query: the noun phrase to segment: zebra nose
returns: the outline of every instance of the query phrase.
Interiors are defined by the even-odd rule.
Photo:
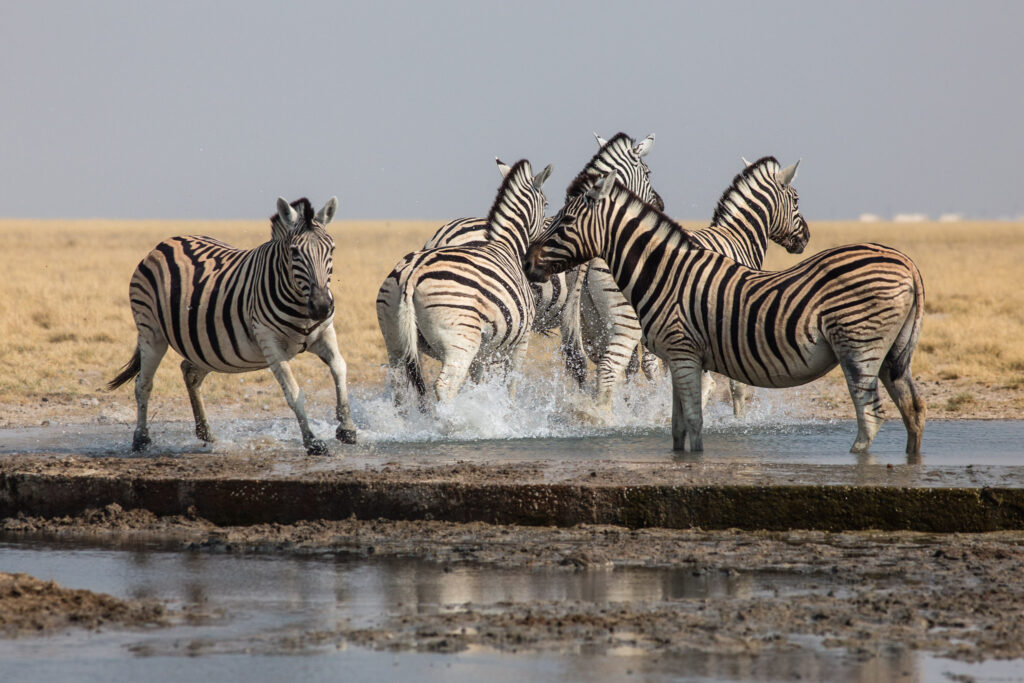
[[[327,288],[319,288],[311,291],[307,304],[307,311],[311,319],[318,321],[324,320],[332,315],[334,307],[333,297]]]
[[[540,249],[539,245],[532,245],[527,252],[524,261],[524,270],[528,279],[534,282],[543,282],[546,278],[546,274],[540,263]]]

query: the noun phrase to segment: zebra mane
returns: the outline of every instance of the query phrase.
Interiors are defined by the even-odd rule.
[[[683,226],[666,214],[663,209],[655,204],[646,201],[634,192],[619,180],[616,180],[613,190],[617,189],[625,193],[629,199],[628,204],[631,206],[635,204],[640,207],[643,213],[653,214],[657,216],[662,224],[666,223],[680,233],[690,248],[701,249],[706,248],[691,238],[690,231],[686,230]]]
[[[765,156],[750,164],[735,176],[730,186],[726,188],[719,200],[712,218],[711,225],[720,225],[722,220],[732,215],[728,201],[735,191],[741,193],[747,186],[752,176],[768,166],[774,165],[774,170],[771,175],[778,171],[779,163],[774,156]]]
[[[623,132],[619,132],[605,143],[594,155],[579,174],[575,177],[566,190],[566,199],[583,193],[592,187],[596,179],[611,168],[605,160],[606,151],[611,151],[615,146],[624,144],[632,148],[635,144],[634,140]]]
[[[315,214],[313,207],[307,197],[302,197],[294,201],[290,202],[290,206],[297,211],[307,227],[312,225]],[[281,224],[280,217],[276,212],[270,218],[272,230],[272,239],[277,240],[281,240],[287,238],[291,233],[291,229]]]
[[[513,165],[503,179],[491,208],[487,216],[487,223],[486,232],[488,240],[493,240],[510,224],[510,213],[505,206],[505,201],[512,192],[513,183],[523,183],[532,188],[532,178],[530,174],[529,163],[526,159],[521,159]],[[528,231],[531,226],[521,226],[523,240],[528,243],[530,238]],[[515,217],[514,212],[511,217]]]

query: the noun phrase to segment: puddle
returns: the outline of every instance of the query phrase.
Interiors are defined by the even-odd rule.
[[[410,559],[359,560],[325,557],[237,555],[171,550],[167,544],[148,544],[110,549],[82,543],[22,543],[0,543],[0,569],[56,580],[64,586],[106,592],[122,598],[157,598],[177,608],[198,607],[212,616],[203,623],[145,630],[106,629],[0,642],[0,669],[14,681],[180,680],[192,676],[259,681],[292,678],[370,680],[521,681],[544,680],[773,680],[799,678],[807,680],[931,680],[954,673],[979,679],[1012,680],[1022,662],[960,663],[908,651],[892,643],[872,653],[852,653],[805,640],[800,646],[730,654],[699,652],[665,655],[626,646],[602,649],[582,643],[559,652],[506,653],[476,646],[451,654],[375,651],[332,639],[302,638],[303,634],[330,632],[340,626],[371,627],[393,617],[474,610],[501,610],[512,604],[559,601],[602,605],[755,598],[784,600],[787,596],[844,590],[826,577],[763,571],[755,574],[695,573],[691,566],[671,569],[510,570],[464,566],[447,567]]]

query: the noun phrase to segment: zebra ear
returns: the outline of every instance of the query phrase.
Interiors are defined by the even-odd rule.
[[[599,201],[609,196],[612,189],[616,181],[617,174],[615,170],[611,170],[608,174],[601,178],[599,178],[592,188],[587,193],[587,198],[593,200]]]
[[[495,160],[502,177],[506,177],[511,169],[511,167],[504,163],[497,157],[495,157]]]
[[[655,136],[653,133],[635,146],[634,151],[639,157],[646,156],[652,148],[655,140]]]
[[[741,159],[745,167],[747,167],[751,166],[752,162],[748,161],[746,158],[741,156]]]
[[[277,200],[278,217],[279,216],[282,223],[289,228],[294,226],[297,222],[299,217],[298,212],[290,205],[288,201],[281,197],[280,196]]]
[[[540,190],[542,185],[549,177],[552,171],[552,164],[548,164],[543,170],[534,177],[533,182],[533,186],[536,190]]]
[[[798,166],[802,159],[789,166],[779,171],[776,175],[777,181],[784,187],[789,186],[795,178]]]
[[[336,213],[338,201],[336,196],[332,196],[320,211],[315,216],[314,221],[320,225],[325,226],[331,222]]]
[[[601,137],[598,133],[594,132],[594,136],[599,145],[599,147],[604,147],[607,143],[607,141]]]

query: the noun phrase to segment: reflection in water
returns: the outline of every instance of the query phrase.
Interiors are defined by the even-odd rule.
[[[763,649],[725,654],[699,651],[658,655],[629,646],[629,633],[617,633],[619,645],[610,650],[580,645],[576,651],[518,656],[475,647],[456,655],[397,654],[336,646],[334,641],[296,638],[303,633],[332,633],[337,624],[366,628],[403,614],[485,610],[532,603],[647,604],[687,600],[763,598],[778,599],[794,594],[844,592],[830,577],[768,572],[744,574],[699,571],[689,566],[665,569],[518,570],[440,565],[406,559],[360,560],[174,552],[150,546],[125,551],[9,542],[0,545],[0,567],[122,597],[156,597],[174,606],[199,608],[212,617],[196,624],[146,631],[80,633],[0,642],[0,666],[18,681],[57,680],[160,679],[160,671],[173,672],[175,677],[206,675],[263,681],[296,676],[296,661],[271,655],[303,653],[301,672],[315,676],[336,675],[339,666],[356,679],[419,680],[435,665],[445,680],[549,680],[553,678],[666,680],[678,677],[739,680],[911,680],[918,677],[921,657],[893,644],[869,655],[824,647],[810,638],[789,638],[806,646],[773,647],[773,636],[767,634]],[[180,658],[181,654],[218,656]]]

